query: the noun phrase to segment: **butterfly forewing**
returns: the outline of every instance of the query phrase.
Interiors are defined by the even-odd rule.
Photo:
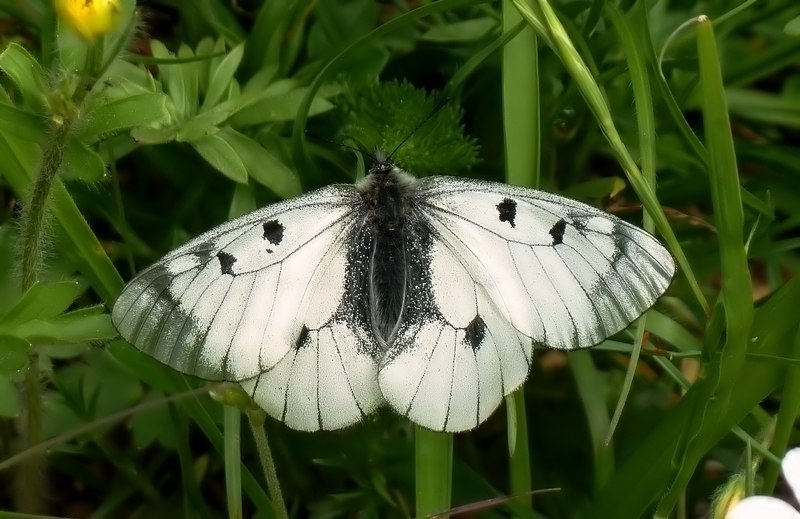
[[[301,329],[298,315],[301,308],[310,311],[317,323],[334,314],[338,300],[343,296],[341,287],[331,287],[325,269],[343,270],[345,260],[341,251],[334,253],[332,247],[338,236],[353,225],[353,206],[339,187],[331,187],[291,201],[270,206],[229,222],[190,241],[138,275],[123,291],[113,309],[112,318],[122,336],[139,348],[178,370],[206,378],[236,380],[250,378],[277,363],[286,353]],[[323,287],[328,291],[329,298],[313,297],[314,290]]]
[[[588,347],[621,330],[653,304],[667,288],[675,271],[674,261],[667,251],[649,234],[622,220],[585,204],[544,192],[475,180],[435,177],[422,181],[424,207],[433,227],[474,277],[486,288],[515,327],[538,343],[556,348],[568,349]]]

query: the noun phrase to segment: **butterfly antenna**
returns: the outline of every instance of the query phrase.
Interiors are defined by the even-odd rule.
[[[357,147],[346,144],[342,142],[337,141],[318,136],[319,135],[314,134],[308,130],[304,130],[307,137],[311,139],[329,144],[358,153],[366,155],[374,162],[379,162],[379,159],[375,156],[369,153],[364,151]]]
[[[411,132],[400,142],[386,158],[385,160],[389,161],[400,148],[422,127],[426,124],[446,106],[450,103],[451,98],[448,96],[440,100],[431,112],[415,126]]]

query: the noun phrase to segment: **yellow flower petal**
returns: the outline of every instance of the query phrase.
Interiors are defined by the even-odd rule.
[[[58,14],[67,25],[73,29],[85,39],[91,40],[110,31],[116,24],[119,18],[120,11],[119,0],[55,0],[55,7]]]

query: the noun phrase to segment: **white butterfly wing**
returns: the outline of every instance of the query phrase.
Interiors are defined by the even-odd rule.
[[[255,211],[212,230],[178,248],[141,273],[125,288],[112,310],[112,320],[122,336],[143,351],[182,372],[208,379],[239,381],[268,412],[296,428],[310,430],[339,427],[356,422],[382,402],[376,379],[375,342],[370,336],[366,312],[352,309],[353,283],[363,283],[364,273],[352,272],[353,236],[360,216],[355,209],[360,199],[352,186],[330,186],[310,194]]]
[[[419,181],[419,219],[426,220],[431,236],[414,283],[427,288],[410,300],[394,345],[380,364],[379,383],[385,398],[393,408],[415,422],[435,430],[458,431],[474,428],[495,410],[503,398],[526,380],[534,343],[565,349],[588,347],[623,329],[654,303],[668,287],[675,270],[674,260],[657,240],[639,228],[582,203],[542,192],[482,181],[445,177],[433,177]]]

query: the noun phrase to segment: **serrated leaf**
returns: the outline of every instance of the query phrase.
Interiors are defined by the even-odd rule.
[[[140,126],[145,126],[167,122],[169,115],[166,106],[167,97],[160,93],[147,93],[119,99],[105,104],[91,111],[86,121],[76,133],[78,138],[85,143],[91,144],[123,130]]]
[[[105,178],[106,168],[105,162],[101,156],[77,139],[71,139],[67,148],[61,168],[64,178],[70,180],[78,180],[91,183],[95,183],[101,181]]]
[[[288,198],[299,194],[302,189],[298,178],[293,171],[268,150],[248,137],[230,128],[224,128],[218,135],[232,147],[240,158],[250,176],[282,198]]]
[[[73,302],[80,292],[82,286],[75,280],[66,280],[68,281],[44,282],[37,282],[24,293],[19,300],[7,313],[0,317],[0,328],[25,322],[34,319],[49,318],[63,313]]]
[[[17,337],[8,335],[0,335],[0,377],[11,375],[21,372],[28,365],[30,345],[27,341]]]
[[[241,159],[232,146],[217,134],[215,134],[192,142],[191,144],[204,159],[216,169],[228,177],[236,182],[243,183],[247,183],[247,171]]]
[[[4,132],[29,141],[36,142],[42,141],[46,132],[46,126],[42,118],[36,115],[6,103],[0,103],[0,132]]]
[[[241,62],[244,50],[244,44],[239,44],[230,51],[222,60],[216,68],[212,69],[208,88],[201,109],[203,111],[218,104],[229,87]]]
[[[23,47],[15,43],[11,43],[0,55],[0,68],[14,83],[26,101],[34,106],[40,107],[44,105],[46,77],[45,72],[36,59]]]

